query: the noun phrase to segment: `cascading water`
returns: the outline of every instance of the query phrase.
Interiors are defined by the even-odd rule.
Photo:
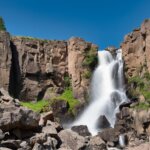
[[[116,55],[114,59],[109,51],[98,51],[98,54],[99,64],[94,73],[91,85],[91,101],[89,105],[81,115],[72,125],[87,125],[90,132],[94,135],[101,130],[98,126],[100,120],[100,116],[105,116],[109,122],[112,128],[114,126],[115,122],[115,116],[116,114],[119,110],[119,106],[122,102],[127,101],[127,98],[124,89],[123,68],[122,51],[123,50],[119,49],[116,51]]]

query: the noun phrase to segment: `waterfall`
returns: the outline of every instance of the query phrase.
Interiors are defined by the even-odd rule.
[[[123,102],[127,101],[127,99],[124,88],[123,69],[122,51],[123,50],[119,49],[116,52],[116,56],[113,57],[110,52],[106,51],[98,51],[98,58],[99,62],[98,66],[94,72],[91,85],[91,100],[88,107],[87,107],[81,115],[72,125],[87,125],[88,128],[92,135],[96,135],[101,129],[101,124],[102,118],[105,123],[107,122],[111,127],[114,127],[116,116],[116,114],[119,110],[119,105]]]

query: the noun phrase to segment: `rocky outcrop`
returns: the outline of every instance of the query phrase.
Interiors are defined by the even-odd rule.
[[[150,19],[148,19],[144,21],[140,28],[136,29],[132,32],[125,36],[124,41],[121,46],[123,50],[123,56],[125,63],[125,74],[127,79],[134,76],[138,75],[142,75],[146,72],[150,72],[150,35]]]
[[[93,150],[100,149],[104,150],[106,149],[106,145],[104,141],[99,137],[91,137],[91,135],[88,131],[87,127],[86,126],[82,126],[76,127],[72,130],[70,129],[63,129],[61,125],[59,123],[55,122],[55,119],[52,111],[42,114],[41,115],[21,106],[19,100],[13,98],[9,96],[7,92],[3,89],[0,89],[0,145],[0,149],[5,150],[51,150],[57,150],[55,149],[64,150],[79,150],[83,149],[88,150]],[[84,131],[80,131],[83,130],[84,128]],[[79,135],[78,133],[79,130]]]
[[[39,115],[30,110],[20,106],[18,100],[14,99],[8,95],[8,93],[3,90],[5,89],[0,89],[0,129],[4,131],[9,131],[13,129],[27,129],[34,129],[39,126],[38,125],[38,124],[40,117]]]
[[[87,43],[87,42],[80,38],[71,38],[68,42],[68,71],[70,78],[71,76],[72,82],[72,86],[74,94],[74,97],[80,100],[80,101],[84,101],[81,99],[84,99],[87,95],[89,91],[89,79],[87,79],[86,74],[90,73],[93,70],[90,70],[90,63],[88,67],[87,68],[84,64],[85,61],[85,64],[88,58],[86,58],[87,53],[93,51],[93,52],[96,57],[96,54],[97,46],[91,43]],[[93,54],[91,52],[91,58]]]
[[[138,107],[146,108],[150,107],[149,98],[150,100],[150,92],[149,94],[150,84],[150,19],[146,19],[142,24],[140,28],[136,29],[132,32],[130,34],[126,35],[124,41],[121,46],[123,51],[123,56],[125,64],[125,69],[124,67],[127,89],[127,93],[129,98],[138,98],[140,105],[139,103]],[[145,106],[140,106],[143,105]]]
[[[9,33],[8,33],[4,31],[0,31],[0,87],[4,87],[7,91],[9,90],[10,80],[9,80],[11,68],[11,64],[12,54],[10,44],[10,37]]]
[[[64,41],[44,41],[35,39],[31,39],[18,37],[13,37],[12,40],[13,45],[12,47],[12,51],[16,51],[18,55],[18,63],[14,64],[19,66],[20,73],[20,77],[18,75],[18,77],[20,81],[20,91],[19,97],[21,100],[25,100],[27,101],[31,100],[42,99],[43,98],[46,91],[52,91],[56,94],[63,90],[64,86],[64,78],[66,73],[67,75],[67,43]],[[18,72],[14,72],[14,76],[15,76],[19,73]],[[51,98],[50,94],[47,98]]]
[[[86,58],[86,53],[93,50],[93,55],[97,56],[96,55],[97,46],[91,43],[89,43],[80,38],[72,38],[67,41],[55,41],[35,39],[26,37],[11,37],[11,41],[8,33],[1,31],[0,34],[0,65],[0,87],[4,87],[14,97],[24,101],[36,100],[45,99],[49,99],[55,97],[63,92],[66,86],[72,86],[74,97],[80,101],[84,103],[88,93],[90,76],[91,72],[91,67],[89,66],[84,67],[83,63]]]

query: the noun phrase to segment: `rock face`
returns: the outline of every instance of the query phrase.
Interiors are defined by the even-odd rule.
[[[4,131],[9,131],[16,128],[19,129],[34,129],[39,126],[38,125],[40,117],[37,113],[35,113],[32,111],[23,107],[19,106],[19,103],[14,99],[10,97],[7,93],[6,91],[5,94],[3,89],[0,89],[0,94],[1,92],[0,99],[0,129]]]
[[[84,103],[86,97],[88,92],[89,80],[91,79],[85,77],[84,74],[89,68],[82,65],[86,55],[84,54],[94,48],[96,57],[97,46],[87,42],[80,38],[72,38],[67,41],[52,41],[35,39],[24,37],[11,37],[11,41],[8,33],[4,32],[0,32],[0,87],[4,87],[14,97],[24,101],[37,100],[44,98],[44,99],[48,99],[62,93],[67,84],[71,84],[73,89],[74,97],[78,99]]]
[[[89,90],[89,80],[85,77],[84,77],[87,72],[92,70],[87,70],[91,67],[89,65],[89,68],[84,67],[84,64],[83,64],[86,58],[86,53],[88,53],[88,51],[96,50],[97,48],[97,46],[93,44],[87,42],[80,38],[71,38],[68,42],[68,70],[69,74],[72,79],[72,84],[74,95],[74,97],[82,101],[82,98],[84,98]],[[96,51],[94,51],[94,52],[96,56]]]
[[[30,100],[39,99],[43,98],[44,95],[46,90],[51,87],[52,88],[57,91],[59,88],[64,87],[64,77],[67,72],[67,43],[64,41],[44,41],[32,39],[14,37],[13,39],[12,37],[13,48],[12,46],[12,51],[16,51],[18,55],[18,64],[14,64],[19,67],[20,75],[18,78],[21,87],[20,89],[20,93],[19,98],[23,100]],[[14,72],[14,76],[19,73],[18,72]]]
[[[9,33],[2,31],[0,31],[0,87],[4,87],[8,92],[9,88],[9,84],[10,86],[9,81],[10,83],[9,79],[11,68],[11,60],[12,56],[10,44],[10,37]]]
[[[150,19],[146,19],[148,20],[145,20],[143,24],[142,24],[140,28],[136,29],[132,32],[129,34],[125,36],[124,41],[121,46],[123,50],[123,56],[125,63],[125,74],[127,79],[130,77],[138,75],[142,75],[143,74],[147,71],[148,72],[150,72],[150,35]]]

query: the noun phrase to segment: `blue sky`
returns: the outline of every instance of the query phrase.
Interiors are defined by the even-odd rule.
[[[108,46],[114,45],[114,46],[118,47],[126,34],[130,32],[135,28],[139,27],[143,20],[150,17],[150,0],[73,0],[75,1],[67,0],[4,0],[0,2],[0,15],[4,18],[7,29],[12,35],[18,35],[29,36],[46,39],[57,40],[66,40],[73,36],[77,37],[81,37],[88,41],[92,42],[99,45],[100,49],[104,49]]]

